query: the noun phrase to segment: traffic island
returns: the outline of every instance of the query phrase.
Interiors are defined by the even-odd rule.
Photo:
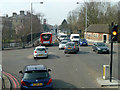
[[[114,78],[112,78],[112,82],[109,81],[111,80],[106,80],[101,78],[97,78],[97,80],[98,84],[102,87],[111,88],[118,88],[119,85],[120,87],[120,82],[119,84],[120,81]]]

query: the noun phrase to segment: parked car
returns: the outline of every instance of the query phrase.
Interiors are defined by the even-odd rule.
[[[19,71],[20,74],[22,74],[21,84],[21,88],[22,90],[26,89],[24,90],[28,89],[27,90],[33,89],[31,90],[37,89],[38,89],[38,90],[43,88],[47,88],[47,90],[50,89],[52,89],[53,85],[52,84],[52,79],[49,73],[51,70],[52,69],[47,69],[46,66],[42,65],[29,65],[25,66],[24,70]]]
[[[97,42],[98,43],[94,43],[92,47],[93,51],[97,52],[98,53],[109,53],[109,49],[107,45],[105,43]]]
[[[87,40],[83,38],[82,40],[81,38],[79,42],[80,46],[88,46]]]
[[[59,50],[62,49],[64,49],[65,46],[68,41],[66,40],[62,40],[59,44]]]
[[[79,47],[78,43],[74,42],[69,42],[67,43],[66,44],[64,49],[64,53],[77,53],[79,51]]]
[[[35,47],[33,55],[34,55],[34,59],[42,57],[44,57],[48,58],[48,52],[46,47],[44,46],[38,46],[36,47]]]

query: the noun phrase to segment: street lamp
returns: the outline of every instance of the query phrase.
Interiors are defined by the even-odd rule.
[[[31,45],[32,43],[32,18],[33,12],[32,5],[36,3],[43,4],[43,2],[31,2]]]
[[[87,6],[86,4],[86,9],[85,22],[85,40],[87,37]],[[76,4],[80,4],[78,1]]]

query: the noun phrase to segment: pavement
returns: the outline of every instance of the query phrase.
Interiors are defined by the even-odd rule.
[[[118,80],[114,78],[113,77],[111,83],[109,79],[105,80],[101,78],[97,78],[97,81],[100,86],[106,88],[104,87],[109,88],[118,88],[120,85],[120,80]]]
[[[3,74],[2,79],[2,89],[10,89],[11,87],[10,81],[8,77],[7,76]]]

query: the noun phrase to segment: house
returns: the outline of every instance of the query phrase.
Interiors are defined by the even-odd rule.
[[[111,38],[109,25],[107,24],[93,24],[89,26],[84,34],[84,35],[88,41],[93,42],[100,42],[109,43]]]

